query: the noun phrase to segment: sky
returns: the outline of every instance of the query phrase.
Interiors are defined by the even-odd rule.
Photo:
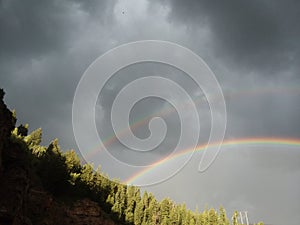
[[[242,1],[166,0],[105,0],[101,1],[91,0],[40,1],[0,0],[0,87],[6,91],[5,99],[8,106],[17,111],[18,123],[29,123],[31,131],[42,126],[43,132],[43,144],[47,145],[52,140],[58,136],[62,149],[73,149],[82,154],[85,160],[96,164],[101,163],[103,171],[124,181],[142,169],[137,166],[134,171],[122,170],[109,162],[99,158],[99,145],[93,142],[83,153],[75,140],[72,124],[72,105],[77,85],[90,64],[104,53],[120,45],[140,40],[160,40],[172,42],[190,49],[204,60],[216,77],[224,94],[227,120],[224,140],[236,140],[251,138],[300,139],[300,47],[299,38],[300,2],[291,0],[283,1]],[[187,165],[176,175],[167,181],[143,188],[152,192],[160,198],[168,196],[179,203],[184,202],[193,209],[197,206],[201,209],[222,204],[230,212],[235,209],[249,211],[249,216],[253,221],[264,220],[267,224],[290,225],[297,224],[300,219],[300,151],[299,146],[269,145],[240,145],[238,141],[235,146],[225,146],[210,169],[203,173],[197,173],[197,163],[202,153],[197,153]],[[171,79],[185,89],[195,103],[199,116],[201,130],[198,141],[199,145],[207,143],[211,128],[210,108],[204,93],[187,74],[171,66],[159,63],[148,62],[128,66],[118,71],[108,80],[98,97],[95,109],[97,130],[112,156],[122,161],[136,166],[149,165],[171,154],[181,134],[180,116],[171,104],[159,98],[147,98],[140,101],[132,108],[129,118],[130,123],[136,126],[131,131],[139,138],[147,138],[150,134],[148,123],[153,116],[163,117],[168,128],[163,142],[153,151],[141,153],[129,150],[113,136],[114,132],[110,120],[111,110],[114,100],[123,87],[138,78],[156,75]],[[165,87],[163,83],[158,82],[153,90],[168,95],[186,109],[182,116],[187,119],[189,131],[184,133],[188,136],[193,135],[196,128],[187,103],[182,99],[177,97]],[[150,173],[142,179],[151,179],[166,168],[161,168],[161,171]],[[82,135],[89,136],[89,132],[83,131]],[[167,162],[164,167],[173,163]],[[216,124],[221,122],[216,118]],[[222,101],[216,97],[215,101]]]

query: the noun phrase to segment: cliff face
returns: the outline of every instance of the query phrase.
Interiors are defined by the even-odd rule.
[[[30,215],[32,224],[57,225],[57,224],[72,225],[112,225],[117,224],[109,218],[101,209],[98,204],[88,199],[83,199],[75,200],[68,204],[58,200],[54,199],[52,195],[42,190],[31,189],[29,195],[30,202],[28,206],[28,215]]]
[[[80,199],[64,201],[58,199],[45,190],[41,185],[34,171],[32,170],[28,159],[29,155],[26,151],[26,147],[19,143],[12,140],[11,133],[15,126],[15,120],[3,101],[4,93],[0,88],[0,225],[7,225],[11,224],[16,225],[31,225],[35,224],[42,225],[56,225],[60,224],[69,225],[112,225],[116,224],[109,216],[104,213],[97,203],[87,199]]]
[[[3,101],[4,94],[3,90],[0,90],[0,197],[0,218],[1,224],[22,224],[18,221],[22,220],[24,212],[24,206],[28,185],[28,181],[27,172],[21,162],[26,158],[24,158],[25,152],[22,152],[20,148],[11,143],[10,136],[15,124],[12,114],[7,108]]]
[[[2,157],[4,146],[8,143],[6,143],[10,135],[13,128],[14,128],[15,122],[13,119],[12,113],[7,109],[7,107],[4,102],[3,99],[5,93],[4,92],[1,88],[0,91],[0,174],[2,170]]]

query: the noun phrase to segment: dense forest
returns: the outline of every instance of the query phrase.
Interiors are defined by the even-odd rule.
[[[103,218],[110,222],[105,223],[99,222],[94,224],[114,224],[143,225],[179,225],[183,224],[200,225],[240,225],[237,212],[229,219],[226,214],[225,210],[222,206],[218,210],[211,208],[201,212],[189,210],[185,204],[175,204],[171,199],[166,198],[159,201],[150,193],[141,191],[138,187],[125,185],[115,180],[111,180],[101,172],[100,167],[94,171],[93,165],[87,164],[82,165],[80,159],[74,150],[62,151],[56,139],[47,146],[41,146],[42,134],[42,130],[39,128],[28,134],[28,124],[15,127],[16,121],[16,113],[8,111],[3,101],[4,92],[0,89],[0,101],[1,107],[0,118],[1,122],[0,169],[0,180],[1,184],[0,193],[1,197],[0,204],[0,224],[68,224],[62,221],[60,222],[52,222],[51,211],[51,207],[55,205],[53,201],[66,205],[71,205],[78,200],[83,199],[88,199],[98,205],[102,212]],[[36,200],[32,199],[33,193],[46,193],[49,200],[42,213],[37,213],[38,209],[34,208],[33,203],[37,206]],[[26,195],[26,198],[21,198],[9,204],[4,196],[16,195],[8,193],[18,186],[22,188],[22,195]],[[24,175],[20,178],[13,171],[25,171]],[[25,182],[22,182],[22,178],[26,177]],[[58,215],[57,211],[52,215]],[[13,184],[8,183],[13,180]],[[43,219],[47,216],[48,220]],[[61,217],[66,217],[67,214]],[[264,223],[257,223],[261,225]]]

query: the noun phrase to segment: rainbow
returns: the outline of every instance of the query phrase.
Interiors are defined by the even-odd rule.
[[[154,170],[156,168],[163,164],[172,160],[176,158],[192,152],[195,151],[195,152],[199,152],[207,148],[216,146],[221,145],[221,149],[223,147],[230,147],[238,145],[260,145],[267,146],[265,145],[278,146],[286,146],[299,147],[300,150],[300,139],[279,138],[271,137],[265,137],[263,138],[248,138],[232,140],[226,140],[221,143],[214,143],[208,146],[206,145],[200,145],[198,146],[194,149],[187,149],[180,152],[170,157],[169,156],[154,163],[130,177],[122,183],[129,184],[133,184],[133,182]]]
[[[250,89],[244,89],[228,92],[225,91],[224,96],[229,99],[235,98],[239,98],[249,96],[263,95],[283,93],[287,93],[295,95],[300,95],[300,87],[297,83],[292,86],[264,87],[258,87]],[[150,119],[154,116],[166,116],[177,111],[173,108],[165,108],[152,115],[149,115],[136,121],[130,125],[130,130],[134,130],[148,123]],[[87,152],[86,160],[92,159],[97,153],[103,149],[99,145],[93,148]],[[105,147],[109,146],[114,143],[119,138],[114,134],[104,139],[102,143]],[[206,99],[201,96],[195,99],[195,104],[203,104]],[[127,135],[129,131],[127,128],[118,132],[118,136],[123,136]],[[188,109],[189,106],[188,103],[183,103],[182,106]],[[220,100],[216,98],[215,100]]]

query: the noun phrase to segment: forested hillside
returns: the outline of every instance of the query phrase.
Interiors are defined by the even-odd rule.
[[[92,224],[123,224],[134,225],[147,224],[178,225],[182,224],[201,225],[238,225],[237,212],[231,217],[227,217],[225,209],[221,207],[217,210],[211,208],[200,212],[194,212],[186,208],[185,204],[175,204],[169,197],[159,201],[150,193],[145,192],[141,193],[140,189],[134,186],[128,186],[111,180],[98,169],[94,170],[90,164],[82,165],[78,156],[74,150],[65,151],[61,150],[57,139],[53,141],[47,146],[41,146],[42,134],[42,129],[36,129],[28,135],[28,125],[21,125],[15,128],[16,120],[16,113],[9,111],[3,101],[4,92],[0,89],[0,220],[0,224]]]

